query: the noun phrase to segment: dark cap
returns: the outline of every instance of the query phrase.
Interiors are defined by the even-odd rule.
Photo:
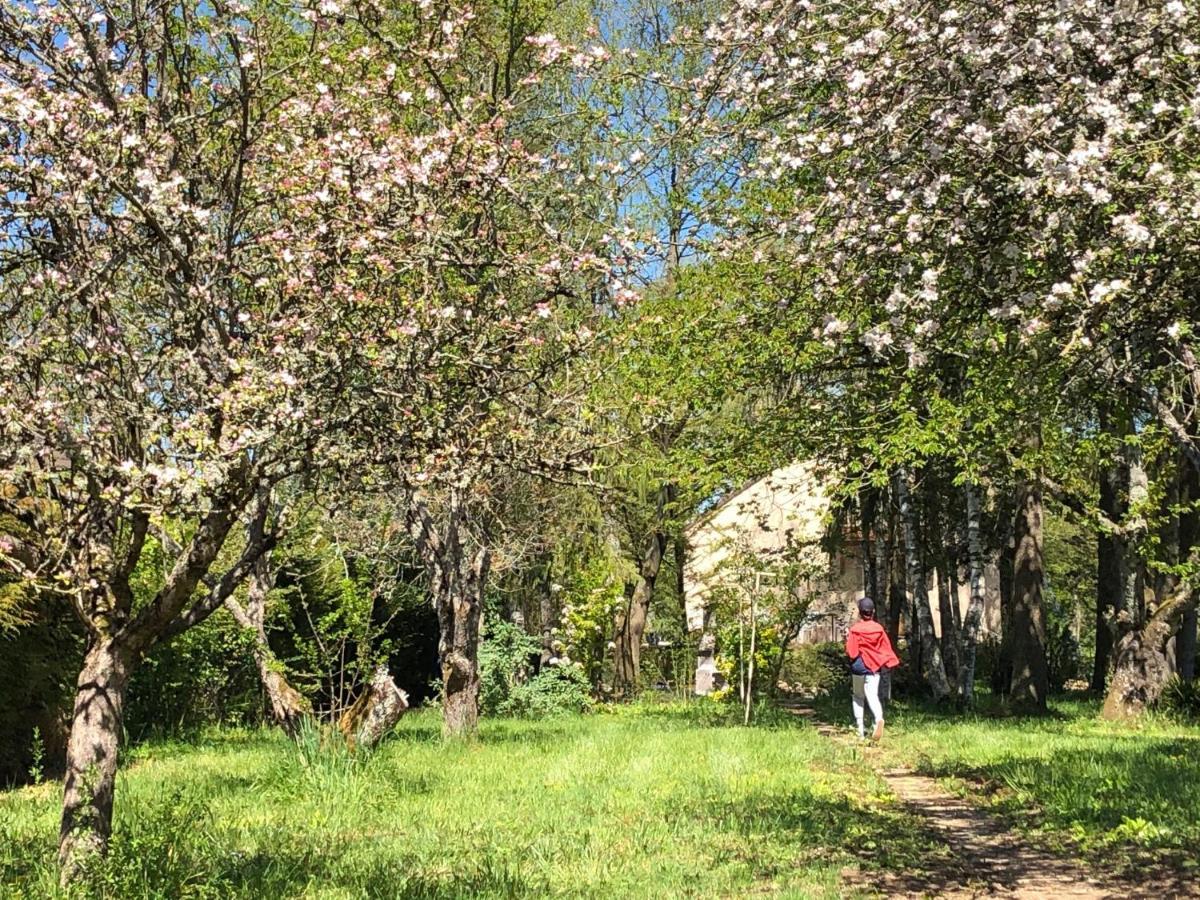
[[[858,609],[861,615],[868,617],[874,616],[875,611],[875,605],[872,599],[868,597],[863,597],[858,602]]]

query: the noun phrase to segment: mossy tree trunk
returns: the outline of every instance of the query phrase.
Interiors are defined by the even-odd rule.
[[[1143,627],[1126,630],[1116,644],[1114,670],[1102,710],[1104,718],[1119,719],[1136,716],[1155,704],[1173,673],[1168,653],[1168,642],[1177,631],[1184,616],[1196,609],[1195,584],[1185,580],[1150,616]],[[1200,565],[1200,548],[1193,548],[1188,561],[1189,570],[1194,573]]]

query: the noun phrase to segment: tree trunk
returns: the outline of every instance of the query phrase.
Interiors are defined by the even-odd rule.
[[[257,560],[251,572],[246,605],[244,609],[231,594],[224,602],[225,607],[240,626],[251,632],[254,640],[253,654],[262,687],[269,703],[272,720],[290,737],[295,737],[302,720],[312,712],[308,700],[288,682],[281,665],[270,648],[265,629],[266,598],[274,584],[274,570],[270,563],[270,554],[266,553]]]
[[[775,661],[772,668],[770,684],[770,692],[773,697],[779,696],[779,685],[786,660],[791,643],[796,639],[799,633],[799,626],[793,625],[787,625],[781,633],[780,647]]]
[[[889,574],[889,597],[888,604],[889,618],[887,626],[888,634],[893,646],[897,646],[900,632],[901,621],[907,601],[902,541],[896,515],[894,510],[889,517],[889,537],[890,541],[888,566]]]
[[[1015,547],[1013,583],[1011,660],[1012,670],[1009,694],[1010,702],[1019,707],[1045,711],[1048,691],[1048,673],[1046,655],[1046,635],[1042,594],[1044,579],[1042,494],[1037,484],[1031,481],[1023,481],[1019,487],[1017,512],[1015,520]]]
[[[1194,603],[1184,612],[1176,647],[1178,675],[1185,682],[1193,682],[1195,677],[1197,642],[1197,609]],[[1180,558],[1189,555],[1200,540],[1200,515],[1195,508],[1189,508],[1180,518]],[[1181,498],[1193,504],[1200,499],[1200,478],[1195,470],[1187,468],[1181,490]]]
[[[1104,692],[1110,667],[1114,628],[1114,617],[1124,609],[1124,593],[1122,589],[1122,566],[1120,558],[1125,543],[1114,535],[1101,530],[1097,540],[1096,635],[1095,651],[1090,687],[1097,694]],[[1100,511],[1109,521],[1120,522],[1124,517],[1122,465],[1111,465],[1103,468],[1099,477],[1099,501]],[[1101,411],[1101,429],[1112,434],[1112,427],[1107,414]]]
[[[954,669],[957,681],[959,670],[962,664],[962,633],[963,625],[961,605],[959,601],[960,595],[960,577],[961,561],[958,554],[960,546],[956,543],[951,552],[951,556],[948,566],[949,597],[951,605],[952,637],[954,656]]]
[[[864,593],[876,603],[878,617],[887,618],[884,600],[879,589],[879,567],[874,545],[873,536],[877,537],[877,530],[876,526],[879,492],[877,488],[869,487],[860,491],[860,542],[864,574]]]
[[[63,886],[73,880],[90,860],[105,854],[112,829],[113,795],[126,689],[136,661],[134,653],[106,638],[92,638],[78,680],[74,710],[67,750],[64,795],[59,844],[59,858]]]
[[[883,523],[878,503],[873,524],[874,532],[873,552],[874,556],[872,569],[874,573],[874,589],[878,592],[873,598],[877,605],[877,614],[888,629],[894,647],[897,635],[891,634],[892,609],[887,590],[890,574],[887,550],[887,536],[884,528],[880,527]]]
[[[1194,604],[1186,610],[1181,618],[1180,631],[1176,639],[1176,665],[1179,678],[1186,683],[1192,683],[1195,679],[1198,622],[1197,609]]]
[[[897,480],[900,514],[904,529],[906,565],[909,585],[915,609],[915,629],[920,639],[921,673],[930,689],[935,701],[943,700],[950,692],[940,650],[935,638],[926,582],[921,562],[917,536],[916,515],[912,502],[908,472],[903,472]]]
[[[1012,659],[1014,576],[1015,546],[1011,532],[1006,536],[998,561],[998,572],[1000,596],[1000,643],[998,657],[991,676],[991,684],[994,694],[998,696],[1007,696],[1012,682]]]
[[[681,528],[672,538],[675,567],[676,591],[679,604],[681,635],[687,635],[688,631],[686,591],[686,576],[687,546],[686,537]]]
[[[940,647],[948,682],[953,683],[957,681],[959,664],[957,638],[958,633],[952,608],[957,599],[951,597],[951,586],[949,553],[939,568],[938,578],[939,616],[941,632]]]
[[[618,610],[615,622],[614,677],[614,693],[618,696],[630,696],[637,691],[640,680],[640,652],[655,585],[666,549],[667,537],[663,529],[663,517],[670,490],[669,486],[664,486],[659,493],[654,525],[642,552],[636,582],[626,596],[626,603]]]
[[[386,665],[380,665],[376,669],[370,682],[359,697],[339,719],[338,726],[350,750],[374,748],[392,730],[403,714],[409,707],[407,693],[398,688],[390,675]]]
[[[457,488],[449,492],[440,527],[419,495],[409,498],[408,526],[429,575],[432,597],[439,624],[439,657],[442,679],[443,732],[447,736],[466,736],[474,733],[478,726],[480,677],[478,658],[486,584],[491,558],[490,550],[482,545],[469,558],[464,543],[463,523],[467,514],[466,501]]]
[[[465,736],[474,733],[478,727],[480,676],[478,659],[486,579],[490,562],[490,553],[481,548],[464,571],[461,560],[451,563],[453,574],[443,582],[443,592],[437,603],[439,626],[439,651],[443,684],[443,731],[448,736]]]
[[[979,493],[976,485],[968,483],[966,487],[968,568],[970,587],[970,598],[963,628],[963,660],[959,673],[959,690],[962,703],[966,706],[972,705],[973,701],[978,639],[985,609],[986,593],[984,569],[985,564],[981,528],[981,513]]]
[[[1143,628],[1128,630],[1117,643],[1114,671],[1102,712],[1104,718],[1117,719],[1138,715],[1156,703],[1172,673],[1166,645],[1178,629],[1184,615],[1195,609],[1194,585],[1185,581],[1168,600],[1160,605]],[[1200,550],[1193,548],[1189,561],[1192,572],[1200,563]]]
[[[539,596],[539,616],[541,635],[540,640],[539,671],[548,667],[550,659],[556,655],[554,651],[554,631],[558,624],[558,611],[554,595],[555,589],[552,577],[552,570],[548,560],[543,573],[541,589]]]

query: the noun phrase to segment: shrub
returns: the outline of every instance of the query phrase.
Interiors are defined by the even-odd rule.
[[[827,694],[845,679],[849,663],[845,658],[844,648],[839,641],[813,644],[802,644],[789,651],[781,679],[802,693]]]
[[[131,682],[126,717],[126,727],[131,739],[140,740],[150,735],[192,730],[211,724],[248,724],[260,721],[262,706],[260,684],[252,653],[253,637],[244,629],[240,628],[225,610],[219,610],[209,619],[155,650],[137,670]]]
[[[27,781],[33,764],[34,730],[38,730],[42,758],[37,765],[43,775],[59,774],[63,767],[74,685],[74,678],[83,648],[82,630],[64,598],[48,595],[40,598],[31,610],[32,620],[14,633],[0,635],[0,787]]]
[[[987,635],[980,638],[976,650],[976,661],[975,680],[977,685],[987,685],[993,683],[993,675],[1002,668],[1001,651],[1001,643],[997,636]]]
[[[588,678],[582,666],[575,662],[562,666],[547,667],[528,681],[515,687],[503,709],[503,714],[534,718],[548,718],[566,714],[589,712],[594,703]]]
[[[514,689],[519,685],[529,680],[533,673],[534,663],[540,651],[539,643],[519,626],[509,621],[498,619],[488,624],[479,655],[481,683],[479,702],[481,711],[485,714],[505,714]]]
[[[1052,691],[1059,692],[1063,690],[1066,682],[1077,677],[1080,669],[1080,649],[1079,642],[1065,621],[1049,630],[1047,644],[1048,681]]]
[[[1166,686],[1159,700],[1158,705],[1159,710],[1172,717],[1187,721],[1200,721],[1200,682],[1195,681],[1187,682],[1177,676],[1171,679]]]
[[[591,689],[587,674],[581,665],[567,661],[559,665],[549,666],[535,673],[535,662],[540,653],[539,643],[518,625],[500,619],[490,626],[480,653],[481,682],[480,707],[484,714],[539,718],[589,710],[592,704]]]

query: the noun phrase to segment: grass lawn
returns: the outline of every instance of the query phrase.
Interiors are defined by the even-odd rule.
[[[895,703],[889,713],[888,734],[881,753],[886,765],[907,765],[922,773],[945,779],[948,786],[978,798],[1024,832],[1066,853],[1079,854],[1120,872],[1155,860],[1184,870],[1200,868],[1200,729],[1151,716],[1135,723],[1112,723],[1099,718],[1099,701],[1077,697],[1052,699],[1049,715],[1042,717],[1000,716],[1000,707],[984,696],[976,714],[967,716],[918,704]],[[822,702],[823,716],[848,715],[839,697]]]
[[[435,713],[411,714],[379,752],[360,762],[307,744],[298,750],[271,732],[217,732],[187,743],[147,743],[129,754],[118,784],[116,828],[110,861],[95,877],[89,895],[120,897],[349,897],[588,896],[592,897],[741,896],[749,892],[802,897],[847,896],[838,874],[870,853],[873,865],[901,869],[931,851],[931,840],[888,798],[857,752],[828,742],[805,723],[781,716],[777,725],[747,730],[722,724],[699,705],[626,707],[585,717],[540,722],[486,721],[475,744],[443,743]],[[48,784],[0,796],[0,891],[31,897],[55,896],[53,859],[59,787]]]
[[[119,778],[115,834],[110,857],[78,897],[370,897],[559,896],[618,897],[853,896],[874,869],[899,872],[936,869],[947,854],[944,844],[894,802],[870,767],[905,763],[971,791],[1041,839],[1119,867],[1153,856],[1185,869],[1195,864],[1200,838],[1200,730],[1152,720],[1134,727],[1099,722],[1094,704],[1063,700],[1046,719],[956,717],[915,706],[894,705],[885,746],[864,756],[860,746],[821,738],[807,722],[781,714],[750,730],[726,724],[712,704],[624,706],[583,717],[536,722],[487,720],[476,743],[442,742],[436,713],[411,714],[377,753],[356,760],[307,738],[297,748],[273,732],[216,731],[185,742],[146,743],[129,752]],[[0,794],[0,897],[58,897],[54,857],[60,787],[47,785]],[[848,717],[848,704],[832,697],[822,706],[829,719]],[[845,868],[863,873],[846,881]]]

